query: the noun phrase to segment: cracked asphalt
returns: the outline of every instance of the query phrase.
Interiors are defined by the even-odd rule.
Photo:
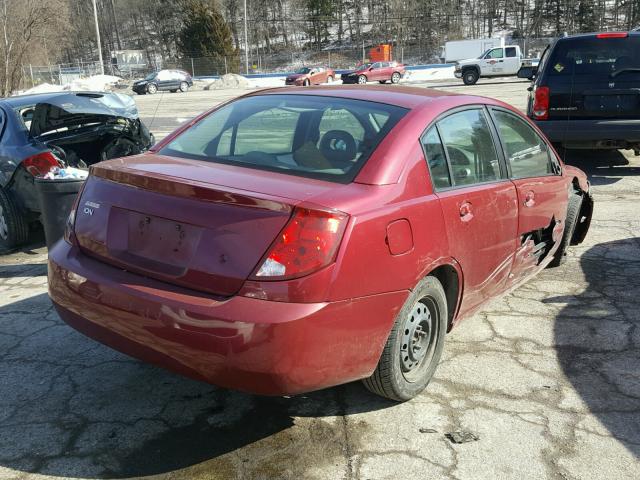
[[[590,173],[596,205],[591,231],[583,245],[572,248],[566,265],[546,271],[462,323],[447,336],[444,357],[429,388],[415,400],[399,405],[371,396],[357,383],[292,398],[263,398],[225,390],[186,379],[126,357],[88,339],[65,325],[53,310],[46,294],[46,249],[41,240],[20,251],[0,256],[0,479],[80,478],[85,479],[147,477],[167,479],[560,479],[640,479],[640,222],[638,203],[640,160],[629,154],[584,152],[567,159]],[[190,92],[186,95],[137,97],[143,117],[168,130],[207,107],[232,96],[238,92]],[[482,82],[476,86],[442,88],[498,97],[523,108],[526,84]],[[468,431],[478,439],[454,444],[446,434]]]

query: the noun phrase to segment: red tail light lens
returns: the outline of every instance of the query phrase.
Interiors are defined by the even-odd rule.
[[[313,272],[333,262],[344,232],[348,219],[348,215],[338,212],[331,212],[301,208],[296,208],[291,218],[270,249],[253,276],[254,279],[286,279],[300,277]]]
[[[22,161],[22,164],[29,173],[34,176],[44,176],[54,167],[60,167],[60,160],[50,151],[46,151],[29,157]]]
[[[596,38],[600,39],[611,38],[624,38],[628,37],[628,32],[606,32],[604,33],[600,33],[596,35]]]
[[[539,120],[544,120],[548,119],[549,109],[549,100],[550,92],[549,87],[543,86],[536,87],[534,94],[535,94],[533,108],[532,110],[534,119]]]

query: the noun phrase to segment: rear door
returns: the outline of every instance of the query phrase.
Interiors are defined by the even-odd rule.
[[[505,170],[493,141],[490,124],[484,107],[478,106],[457,111],[438,121],[436,125],[426,132],[422,140],[435,191],[439,199],[445,220],[450,253],[461,265],[464,278],[464,295],[460,313],[469,312],[491,297],[505,289],[516,246],[518,215],[517,195],[514,184],[507,179]]]
[[[552,53],[540,84],[549,87],[549,120],[573,119],[582,120],[609,118],[638,118],[640,112],[640,35],[621,33],[598,34],[593,36],[559,39]]]
[[[504,70],[504,74],[509,75],[516,74],[520,68],[521,64],[521,59],[518,53],[518,48],[514,46],[509,47],[505,47]]]
[[[490,110],[498,132],[511,179],[516,187],[519,207],[518,230],[518,252],[514,262],[512,279],[513,283],[537,270],[542,263],[556,249],[564,227],[568,197],[566,182],[561,173],[560,163],[541,136],[525,121],[513,113],[501,108],[493,107]]]

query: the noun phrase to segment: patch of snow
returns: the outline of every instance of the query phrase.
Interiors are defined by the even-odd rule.
[[[417,70],[411,70],[407,71],[408,75],[402,80],[409,82],[427,81],[450,80],[455,78],[454,73],[454,66],[446,67],[438,68],[440,67]]]
[[[41,84],[26,90],[14,92],[14,95],[19,95],[54,92],[65,91],[109,91],[113,90],[117,83],[122,80],[120,77],[108,75],[96,75],[89,77],[76,79],[71,82],[61,85],[54,85],[47,83]]]
[[[222,75],[219,79],[214,80],[203,88],[205,90],[231,89],[236,88],[245,89],[250,86],[250,82],[242,75],[234,74],[229,73],[229,74]]]

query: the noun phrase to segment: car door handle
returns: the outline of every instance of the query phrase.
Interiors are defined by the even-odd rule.
[[[503,63],[503,60],[498,60],[499,63]]]
[[[530,191],[526,193],[525,198],[523,205],[526,207],[533,207],[535,204],[535,193],[534,191]]]
[[[461,221],[466,222],[470,221],[473,217],[472,206],[470,202],[463,202],[460,207],[460,210],[459,210]]]

